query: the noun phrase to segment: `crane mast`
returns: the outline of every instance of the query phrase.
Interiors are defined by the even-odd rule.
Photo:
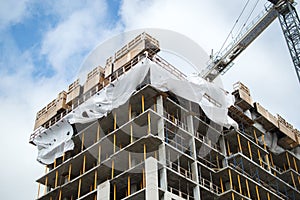
[[[293,7],[293,2],[287,1],[283,1],[285,2],[280,2],[276,4],[278,12],[278,16],[288,47],[296,72],[298,79],[299,83],[300,81],[300,23],[298,15],[294,6]]]
[[[205,79],[212,82],[218,76],[225,73],[233,64],[233,60],[249,46],[270,24],[278,17],[292,58],[296,71],[299,82],[300,82],[300,23],[299,18],[295,9],[293,0],[267,0],[272,3],[267,7],[265,9],[262,14],[257,17],[245,30],[245,32],[239,34],[232,43],[224,50],[213,57],[208,65],[208,67],[201,72],[201,76]]]

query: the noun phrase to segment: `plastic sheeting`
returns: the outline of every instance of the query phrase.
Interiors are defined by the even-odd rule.
[[[284,148],[280,147],[277,143],[278,141],[278,137],[276,133],[274,133],[266,132],[264,135],[264,140],[266,145],[269,149],[272,152],[276,154],[280,154],[286,151]],[[300,158],[300,147],[296,147],[290,151],[293,153],[299,160]],[[263,142],[262,137],[259,137],[259,142],[262,146],[263,144]]]
[[[107,113],[116,108],[126,103],[126,102],[136,90],[136,87],[143,82],[149,70],[150,65],[140,63],[134,67],[126,74],[122,76],[118,79],[97,93],[91,98],[78,107],[74,112],[67,116],[67,118],[71,124],[78,123],[88,123],[107,115]]]
[[[38,146],[38,160],[42,163],[49,164],[54,162],[54,159],[63,155],[63,153],[74,148],[74,144],[71,138],[73,134],[72,126],[69,124],[82,123],[86,123],[94,121],[106,115],[114,109],[126,103],[135,91],[138,86],[142,84],[148,73],[150,72],[150,84],[155,88],[162,91],[170,91],[176,95],[196,103],[198,103],[208,117],[209,118],[216,123],[222,126],[228,127],[232,126],[237,128],[236,122],[229,118],[227,114],[228,110],[227,109],[233,102],[233,97],[217,86],[198,77],[187,80],[181,80],[157,64],[147,59],[144,59],[125,74],[97,93],[70,113],[61,121],[36,137],[33,142]],[[204,98],[206,94],[217,102],[217,104],[213,103],[208,98]]]
[[[64,152],[75,149],[74,148],[74,144],[72,140],[73,130],[72,126],[65,120],[62,120],[50,128],[40,133],[37,137],[33,139],[33,143],[37,145],[38,153],[38,155],[37,160],[42,163],[45,164],[50,164],[54,162],[55,158],[62,156]]]
[[[276,154],[279,154],[285,151],[282,147],[278,146],[277,141],[278,143],[278,138],[276,133],[274,133],[266,132],[264,135],[264,141],[262,140],[262,136],[259,137],[258,140],[259,138],[259,142],[262,146],[263,145],[265,141],[266,146],[268,147],[270,151]]]
[[[94,96],[84,103],[77,109],[67,117],[67,118],[71,124],[78,123],[85,123],[94,121],[97,119],[107,115],[107,113],[125,103],[136,90],[137,86],[142,83],[149,71],[150,71],[150,84],[155,88],[162,91],[170,91],[177,95],[193,102],[198,103],[208,117],[209,118],[216,123],[222,126],[228,127],[232,126],[236,127],[236,123],[228,118],[227,111],[228,106],[232,104],[232,96],[224,91],[214,84],[206,81],[198,77],[198,81],[192,80],[181,80],[160,66],[147,59],[143,60],[145,61],[139,63],[124,75],[104,89],[100,91]],[[218,107],[203,97],[206,94],[218,102]]]
[[[292,151],[299,160],[300,158],[300,147],[297,147],[292,150]]]

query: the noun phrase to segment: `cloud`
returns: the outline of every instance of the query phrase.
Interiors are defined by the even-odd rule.
[[[119,29],[118,25],[114,27],[108,27],[107,24],[110,23],[106,21],[107,11],[108,13],[106,2],[100,0],[87,3],[84,0],[81,4],[75,3],[72,8],[67,8],[63,5],[67,2],[63,1],[57,4],[52,7],[53,11],[52,12],[58,15],[62,20],[53,27],[48,30],[43,39],[42,44],[41,53],[46,56],[51,66],[57,71],[67,77],[69,73],[73,78],[87,53],[92,49],[101,41],[110,34],[114,33]]]
[[[80,60],[75,59],[76,62],[72,62],[71,58],[75,58],[76,56],[89,49],[96,37],[96,33],[93,31],[96,26],[94,19],[85,11],[79,11],[74,13],[65,21],[59,24],[53,29],[48,31],[45,36],[44,40],[42,44],[42,54],[46,55],[51,65],[57,70],[62,69],[70,69],[71,65],[80,62]]]
[[[8,26],[9,25],[15,24],[22,21],[27,14],[30,14],[26,11],[28,4],[29,0],[11,0],[9,1],[1,1],[0,12],[0,30]]]

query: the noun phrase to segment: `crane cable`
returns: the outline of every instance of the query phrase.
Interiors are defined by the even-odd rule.
[[[254,6],[251,11],[249,15],[242,26],[240,27],[240,31],[239,29],[237,36],[238,34],[239,36],[245,27],[247,23],[254,11],[258,4],[260,0],[257,0],[255,4],[254,5]]]
[[[218,52],[216,57],[218,57],[223,49],[229,38],[233,31],[240,19],[244,12],[250,1],[251,0],[247,0],[247,1],[238,17],[235,22],[231,30],[225,40],[221,47],[221,48]]]

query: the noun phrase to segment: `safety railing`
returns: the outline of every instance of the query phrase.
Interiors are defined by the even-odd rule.
[[[201,186],[207,189],[208,190],[212,191],[213,193],[220,194],[222,193],[222,191],[220,187],[216,185],[212,182],[208,180],[203,178],[204,177],[199,177],[199,182],[200,186]]]
[[[178,165],[177,163],[169,161],[168,164],[169,167],[175,171],[179,173],[185,177],[191,179],[192,179],[192,175],[191,171],[188,170]]]
[[[169,192],[178,196],[184,199],[189,200],[194,200],[194,197],[190,194],[186,194],[188,193],[183,192],[180,190],[174,188],[170,186],[167,187],[169,188],[167,188]]]

